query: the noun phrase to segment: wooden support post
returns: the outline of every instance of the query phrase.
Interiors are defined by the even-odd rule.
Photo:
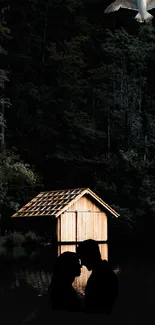
[[[77,221],[78,215],[78,211],[75,211],[75,241],[76,245],[75,243],[75,248],[77,248],[77,227],[78,219]]]
[[[60,217],[60,225],[59,223],[60,227],[59,232],[60,232],[59,237],[60,235],[60,243],[61,241],[61,214]]]

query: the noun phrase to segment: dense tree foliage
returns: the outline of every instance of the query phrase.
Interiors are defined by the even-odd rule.
[[[7,52],[6,56],[1,67],[0,85],[3,89],[8,74],[2,70],[9,71],[9,81],[5,87],[5,97],[10,99],[11,107],[5,104],[5,113],[7,128],[5,133],[6,145],[9,150],[16,147],[22,160],[34,166],[42,178],[42,182],[45,190],[49,190],[76,187],[89,187],[115,208],[121,214],[120,222],[127,225],[127,232],[133,230],[133,225],[137,223],[139,231],[143,231],[146,224],[152,225],[155,219],[154,214],[155,191],[154,178],[155,161],[154,157],[155,143],[155,100],[153,82],[155,63],[155,34],[154,23],[140,25],[134,19],[135,12],[124,10],[104,16],[104,10],[111,1],[57,0],[26,0],[20,1],[2,0],[2,5],[9,8],[3,14],[8,27],[11,31],[11,40],[3,33],[3,46]],[[25,193],[25,200],[15,199],[21,206],[30,196]],[[26,173],[31,171],[25,169]],[[1,46],[1,56],[3,51]]]
[[[1,89],[0,98],[0,220],[1,230],[5,230],[7,223],[7,217],[8,217],[17,210],[19,209],[20,205],[24,203],[34,195],[36,187],[40,184],[40,178],[36,172],[34,167],[30,167],[30,165],[25,163],[21,160],[16,148],[12,146],[11,149],[6,148],[6,141],[5,136],[7,128],[7,122],[5,118],[5,112],[6,112],[12,109],[10,99],[9,97],[6,97],[8,93],[8,88],[10,73],[7,60],[5,60],[5,56],[8,56],[8,52],[5,48],[11,38],[10,31],[6,23],[4,16],[8,9],[10,8],[6,7],[1,10],[0,23],[0,38],[1,42],[0,49],[1,62],[0,73],[0,91]]]

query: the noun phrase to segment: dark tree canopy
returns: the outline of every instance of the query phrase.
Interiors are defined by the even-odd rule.
[[[2,6],[0,32],[1,41],[0,54],[2,58],[0,69],[1,106],[4,99],[4,114],[6,122],[5,135],[5,147],[7,151],[3,160],[3,168],[9,168],[7,162],[15,146],[18,153],[18,164],[18,169],[25,168],[24,172],[34,179],[36,171],[41,182],[38,188],[31,190],[27,195],[26,184],[24,195],[17,196],[17,187],[10,195],[8,191],[2,201],[2,213],[6,200],[12,203],[13,210],[25,203],[32,196],[43,187],[48,190],[76,187],[89,187],[117,210],[121,214],[120,225],[124,224],[124,234],[132,232],[135,223],[139,232],[147,224],[151,228],[155,221],[154,213],[155,191],[154,173],[155,165],[154,153],[155,147],[155,98],[153,85],[155,65],[155,37],[154,20],[149,24],[139,24],[134,19],[135,12],[128,10],[120,10],[116,13],[105,15],[104,10],[111,1],[67,0],[26,0],[20,1],[2,0]],[[0,175],[0,184],[3,193],[4,175]],[[28,167],[24,167],[24,162],[28,163]]]

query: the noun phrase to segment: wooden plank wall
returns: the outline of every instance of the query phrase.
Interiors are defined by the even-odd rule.
[[[80,241],[91,238],[100,241],[107,241],[107,217],[105,213],[101,211],[101,209],[89,199],[85,196],[81,198],[70,207],[68,209],[65,213],[61,215],[61,225],[58,220],[59,225],[58,229],[60,235],[60,229],[61,227],[61,241],[67,242],[69,241],[73,242]],[[76,235],[76,212],[77,210],[77,238]]]
[[[76,252],[76,245],[68,244],[70,245],[58,245],[58,256],[64,252],[67,251]]]
[[[93,239],[99,241],[106,241],[107,239],[107,218],[104,212],[80,212],[78,213],[77,234],[77,241],[81,241],[87,239]]]
[[[102,259],[104,259],[108,260],[108,244],[99,244],[99,246],[101,254]]]
[[[57,241],[60,242],[61,240],[61,217],[60,215],[57,219]]]
[[[64,242],[70,241],[71,242],[75,242],[76,240],[76,213],[74,212],[66,212],[61,215],[61,241]]]

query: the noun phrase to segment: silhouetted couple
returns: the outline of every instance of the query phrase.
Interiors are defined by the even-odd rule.
[[[118,294],[118,284],[117,277],[113,270],[110,268],[109,264],[106,260],[102,260],[98,244],[95,240],[89,239],[79,244],[77,248],[77,252],[65,252],[60,255],[57,259],[53,272],[53,276],[52,281],[50,287],[50,297],[51,301],[52,309],[71,311],[83,311],[87,313],[96,313],[111,314],[114,303]],[[81,301],[76,291],[72,285],[74,281],[75,277],[79,276],[81,272],[82,265],[86,266],[89,271],[92,271],[85,288],[84,307],[81,303]]]

